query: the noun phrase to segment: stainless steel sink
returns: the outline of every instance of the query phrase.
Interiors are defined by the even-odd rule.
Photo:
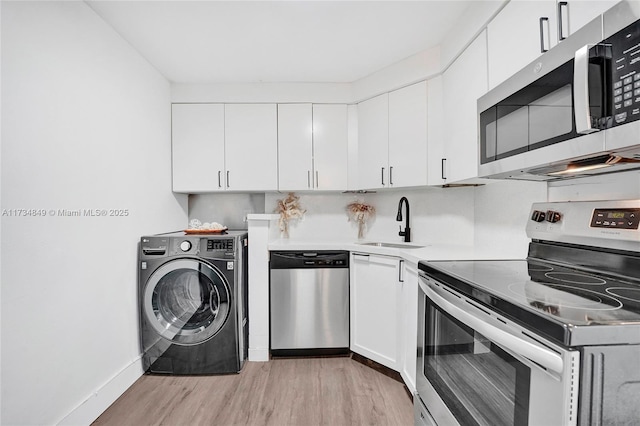
[[[364,243],[360,243],[358,244],[366,246],[385,247],[392,248],[413,249],[422,248],[426,246],[422,246],[405,243],[396,243],[376,242],[368,242]]]

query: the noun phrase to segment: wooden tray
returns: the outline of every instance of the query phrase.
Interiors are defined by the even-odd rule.
[[[185,234],[221,234],[227,231],[228,229],[226,226],[225,228],[213,230],[195,229],[188,229],[184,230]]]

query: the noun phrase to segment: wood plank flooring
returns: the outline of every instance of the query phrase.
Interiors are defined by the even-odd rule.
[[[409,397],[401,383],[347,357],[327,358],[274,359],[269,362],[247,362],[240,374],[215,376],[166,376],[144,375],[92,424],[97,426],[122,425],[272,425],[282,426],[345,425],[413,425],[413,408]]]

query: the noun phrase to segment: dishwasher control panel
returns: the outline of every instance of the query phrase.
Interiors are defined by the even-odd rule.
[[[349,251],[276,251],[270,253],[270,269],[295,269],[318,268],[349,268]]]

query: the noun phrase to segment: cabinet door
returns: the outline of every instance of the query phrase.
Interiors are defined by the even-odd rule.
[[[190,193],[218,191],[223,189],[221,181],[218,186],[218,177],[224,173],[224,104],[172,104],[171,109],[171,146],[173,191]]]
[[[486,41],[486,35],[484,30],[443,74],[444,93],[445,137],[446,160],[445,167],[445,176],[448,184],[478,177],[478,124],[477,99],[487,92]]]
[[[224,106],[220,104],[172,104],[172,174],[173,192],[191,193],[217,191],[223,189],[222,181],[219,185],[218,177],[222,178],[225,166],[224,161],[225,156],[224,147]]]
[[[414,393],[416,389],[417,338],[418,304],[418,272],[416,264],[412,264],[406,261],[402,261],[402,279],[401,286],[402,290],[401,307],[400,309],[401,317],[399,325],[402,338],[402,364],[401,375],[410,392]]]
[[[313,154],[314,172],[312,180],[315,184],[315,188],[321,190],[346,190],[348,186],[348,124],[347,105],[330,105],[313,105]]]
[[[277,153],[277,113],[275,104],[226,104],[225,109],[225,129],[226,171],[225,182],[227,190],[238,191],[266,191],[277,190],[278,186]]]
[[[548,18],[542,33],[546,48],[549,49],[557,43],[556,0],[537,1],[523,0],[511,0],[489,24],[487,28],[488,38],[489,87],[493,88],[520,70],[541,55],[541,40],[540,17]],[[469,73],[477,71],[479,67],[475,66],[469,69]]]
[[[399,372],[398,358],[400,350],[399,345],[398,322],[400,294],[398,259],[391,257],[352,253],[350,296],[351,350]]]
[[[312,190],[313,182],[312,178],[313,168],[312,137],[312,104],[279,104],[278,109],[278,172],[279,180],[278,184],[281,191]]]
[[[444,129],[443,94],[443,79],[441,75],[428,81],[428,102],[427,113],[428,130],[427,161],[427,181],[428,185],[441,185],[445,184],[443,165],[446,156],[445,152]]]
[[[558,19],[560,23],[558,36],[559,40],[565,38],[574,33],[589,22],[607,10],[615,4],[618,0],[576,0],[564,1],[558,0]]]
[[[427,81],[418,83],[389,93],[389,186],[396,187],[418,186],[427,184]]]
[[[383,94],[358,104],[358,184],[361,189],[388,187],[388,94]]]

